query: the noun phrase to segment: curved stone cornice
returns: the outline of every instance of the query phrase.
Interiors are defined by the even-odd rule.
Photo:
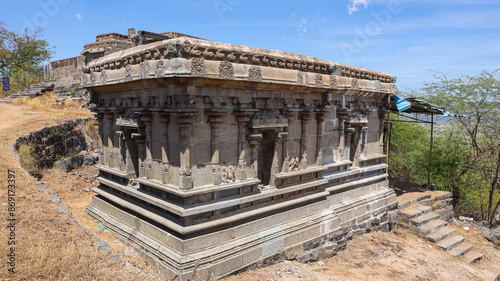
[[[91,62],[88,67],[88,71],[95,72],[100,72],[105,69],[111,70],[124,68],[128,65],[136,65],[146,61],[151,61],[164,59],[183,58],[188,59],[197,58],[201,58],[206,61],[218,61],[248,65],[293,70],[309,73],[313,73],[335,75],[343,77],[367,80],[375,80],[385,83],[396,83],[396,77],[389,74],[337,63],[312,57],[275,50],[271,50],[258,48],[184,37],[182,37],[138,46],[116,52]]]

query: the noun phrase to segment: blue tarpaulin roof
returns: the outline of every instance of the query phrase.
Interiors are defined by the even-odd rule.
[[[444,107],[440,107],[436,105],[428,103],[422,100],[415,98],[406,98],[394,95],[391,98],[391,111],[398,112],[413,113],[430,114],[434,114],[448,116],[454,116],[456,115],[445,111]]]

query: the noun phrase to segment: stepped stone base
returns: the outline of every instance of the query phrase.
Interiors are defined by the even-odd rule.
[[[181,235],[157,224],[143,216],[115,204],[100,196],[93,197],[93,204],[87,207],[87,212],[114,232],[116,236],[133,245],[161,268],[169,280],[176,277],[189,278],[196,267],[196,272],[203,280],[212,276],[219,278],[244,269],[271,264],[277,261],[288,259],[297,259],[303,262],[329,256],[344,248],[348,240],[358,235],[377,230],[387,231],[393,228],[396,222],[397,205],[395,193],[381,183],[359,187],[353,187],[349,190],[332,194],[321,200],[256,216],[243,219],[239,222],[229,224],[222,228],[208,229],[200,234]],[[362,196],[354,196],[365,190],[374,190]]]

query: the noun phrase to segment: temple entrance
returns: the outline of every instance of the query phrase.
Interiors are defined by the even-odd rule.
[[[258,162],[258,177],[263,185],[269,185],[270,181],[272,164],[276,142],[276,138],[277,134],[274,131],[268,130],[262,132],[262,138],[259,145]]]

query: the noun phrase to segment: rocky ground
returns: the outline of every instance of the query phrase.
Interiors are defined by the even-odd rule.
[[[86,205],[90,204],[97,170],[89,165],[67,173],[54,169],[45,171],[41,181],[60,198],[60,202],[50,199],[46,191],[39,189],[36,180],[24,173],[10,147],[18,136],[55,123],[58,117],[85,117],[91,114],[84,109],[64,109],[37,111],[21,106],[0,104],[0,205],[0,280],[165,280],[162,276],[131,247],[118,240],[111,232],[94,221],[84,211]],[[482,260],[471,265],[455,258],[426,241],[402,229],[387,233],[376,232],[360,236],[349,242],[346,250],[330,258],[306,264],[295,261],[288,261],[264,268],[252,269],[226,278],[226,280],[494,280],[500,272],[500,248],[482,236],[480,227],[466,220],[453,227],[485,255]],[[11,252],[6,242],[10,234],[6,228],[8,215],[7,170],[16,171],[16,222],[15,237],[16,273],[8,272],[7,255]],[[78,223],[90,233],[79,228],[67,214],[62,206],[66,206]]]

